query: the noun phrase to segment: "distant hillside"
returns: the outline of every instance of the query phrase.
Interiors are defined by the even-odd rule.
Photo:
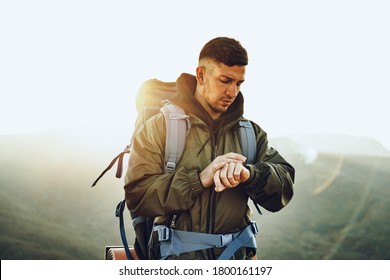
[[[127,130],[120,131],[83,130],[60,132],[55,130],[33,135],[0,136],[0,259],[102,259],[105,245],[121,245],[117,219],[114,215],[115,206],[123,197],[123,181],[114,177],[114,169],[106,174],[96,187],[90,188],[91,184],[128,140]],[[390,157],[341,153],[323,153],[317,150],[309,158],[293,151],[300,151],[302,144],[284,138],[279,147],[296,169],[295,195],[290,204],[279,213],[270,213],[263,209],[263,215],[255,214],[261,232],[258,238],[259,249],[258,254],[259,259],[390,259],[390,225],[388,221],[390,189]],[[127,220],[129,240],[132,240],[131,222]]]
[[[369,137],[359,137],[347,135],[331,133],[321,133],[317,134],[291,135],[270,139],[270,144],[285,154],[298,154],[309,162],[314,160],[317,155],[322,153],[371,156],[390,157],[390,151],[385,148],[379,141]]]
[[[81,151],[82,154],[89,153],[99,153],[99,156],[105,157],[109,157],[121,151],[129,142],[131,137],[132,127],[127,127],[95,128],[94,127],[59,129],[53,129],[40,133],[21,135],[0,135],[0,150],[2,154],[0,161],[8,157],[12,157],[16,153],[20,153],[27,150],[39,153],[44,152],[46,156],[55,156],[55,154],[64,154],[69,155],[73,151]],[[341,134],[331,133],[319,133],[317,134],[288,135],[281,137],[275,137],[268,139],[271,145],[286,154],[299,154],[309,158],[322,153],[390,157],[390,151],[383,146],[380,142],[373,138],[367,137],[359,137]]]
[[[390,241],[388,237],[390,233],[390,228],[386,212],[390,210],[388,199],[390,195],[390,158],[378,157],[326,154],[319,154],[315,161],[309,164],[293,161],[296,171],[295,195],[290,204],[280,212],[271,214],[267,212],[261,217],[257,217],[262,229],[262,234],[259,238],[260,259],[365,259],[370,260],[390,258]]]

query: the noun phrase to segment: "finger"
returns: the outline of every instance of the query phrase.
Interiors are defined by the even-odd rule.
[[[201,171],[200,175],[200,179],[203,186],[206,188],[212,185],[213,184],[215,172],[223,167],[226,163],[227,162],[222,162],[218,163],[212,162],[208,167]]]
[[[227,188],[221,183],[220,178],[220,170],[218,170],[218,171],[215,175],[215,182],[214,180],[215,187],[215,191],[217,192],[221,192]]]
[[[250,173],[249,169],[243,166],[242,165],[242,169],[240,173],[240,182],[245,182],[249,179],[251,174]]]
[[[241,172],[243,167],[242,164],[237,164],[235,169],[234,171],[234,175],[233,175],[235,179],[239,182],[241,181]]]
[[[240,154],[231,152],[226,154],[225,154],[228,159],[234,160],[242,162],[245,162],[246,161],[246,157]]]
[[[240,181],[240,174],[238,169],[237,171],[237,166],[238,168],[240,164],[242,166],[239,162],[238,164],[229,164],[228,177],[229,182],[234,186],[238,185]]]
[[[250,171],[245,167],[241,164],[237,164],[235,172],[235,176],[238,176],[239,178],[239,183],[240,183],[244,182],[248,180],[250,176]]]
[[[215,191],[219,192],[223,190],[224,188],[221,182],[220,177],[220,172],[222,171],[218,170],[217,171],[214,175],[214,179]]]
[[[221,181],[224,186],[229,188],[233,186],[229,180],[228,177],[229,166],[232,164],[227,164],[220,170],[220,174],[219,177]]]
[[[226,164],[226,162],[221,162],[213,164],[212,169],[214,174],[217,170],[219,170],[225,166]]]
[[[222,186],[218,188],[216,186],[215,191],[217,192],[221,192],[226,189],[228,189],[224,186]]]
[[[226,153],[228,154],[221,155],[217,157],[214,161],[215,161],[215,163],[223,162],[232,163],[243,163],[246,161],[246,157],[245,157],[242,155],[235,153]]]

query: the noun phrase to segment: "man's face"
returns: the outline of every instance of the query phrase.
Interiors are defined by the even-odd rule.
[[[244,82],[245,72],[245,66],[234,66],[230,67],[220,63],[209,62],[198,71],[202,72],[197,74],[203,76],[202,82],[202,86],[200,89],[200,102],[214,119],[218,118],[222,113],[226,112],[228,108],[234,101],[240,89],[241,84]]]

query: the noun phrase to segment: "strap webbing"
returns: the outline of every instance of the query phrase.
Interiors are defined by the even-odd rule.
[[[118,154],[111,162],[106,168],[94,182],[91,187],[94,187],[97,183],[105,174],[107,172],[112,168],[114,164],[118,161],[118,164],[116,173],[116,177],[119,178],[122,176],[123,166],[123,160],[124,154],[129,153],[130,153],[131,144],[125,147],[124,151]]]
[[[125,200],[123,200],[117,205],[115,214],[119,219],[119,223],[120,231],[122,242],[124,246],[124,249],[126,253],[128,260],[133,260],[133,258],[129,249],[125,231],[123,214],[125,206],[126,205]]]
[[[183,253],[218,247],[223,247],[227,246],[226,248],[219,258],[219,259],[224,260],[230,259],[239,248],[243,247],[256,248],[257,246],[255,236],[258,231],[256,224],[253,222],[246,227],[246,228],[239,232],[231,234],[210,234],[194,232],[175,230],[162,225],[155,226],[154,231],[157,231],[160,243],[160,249],[161,259],[164,259],[171,255],[175,255],[178,256]]]
[[[241,120],[243,121],[239,121],[239,125],[238,134],[240,144],[244,155],[247,159],[246,163],[249,164],[254,163],[256,159],[257,150],[256,137],[253,126],[252,125],[249,120]]]
[[[161,111],[164,115],[166,126],[166,134],[165,157],[165,162],[164,171],[165,173],[174,171],[176,167],[177,162],[181,157],[184,149],[186,137],[189,130],[189,116],[187,116],[182,108],[171,103],[168,103],[161,107]]]
[[[251,224],[244,229],[238,237],[238,238],[234,239],[218,258],[218,260],[227,260],[231,258],[237,250],[243,246],[246,247],[251,247],[249,246],[244,246],[249,242],[254,242],[255,245],[256,243],[255,234],[257,234],[258,230],[256,225],[253,221],[252,224]],[[253,247],[256,248],[257,246]]]

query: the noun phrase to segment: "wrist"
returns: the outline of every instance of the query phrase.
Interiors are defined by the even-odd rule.
[[[203,171],[199,173],[199,180],[201,184],[201,185],[203,188],[207,188],[211,186],[213,182],[212,180],[210,181],[209,177],[206,173],[205,175],[205,171]]]
[[[244,167],[245,168],[249,171],[249,178],[245,181],[240,184],[244,186],[251,184],[250,183],[254,181],[255,175],[255,171],[256,173],[254,165],[250,164],[245,164]]]

